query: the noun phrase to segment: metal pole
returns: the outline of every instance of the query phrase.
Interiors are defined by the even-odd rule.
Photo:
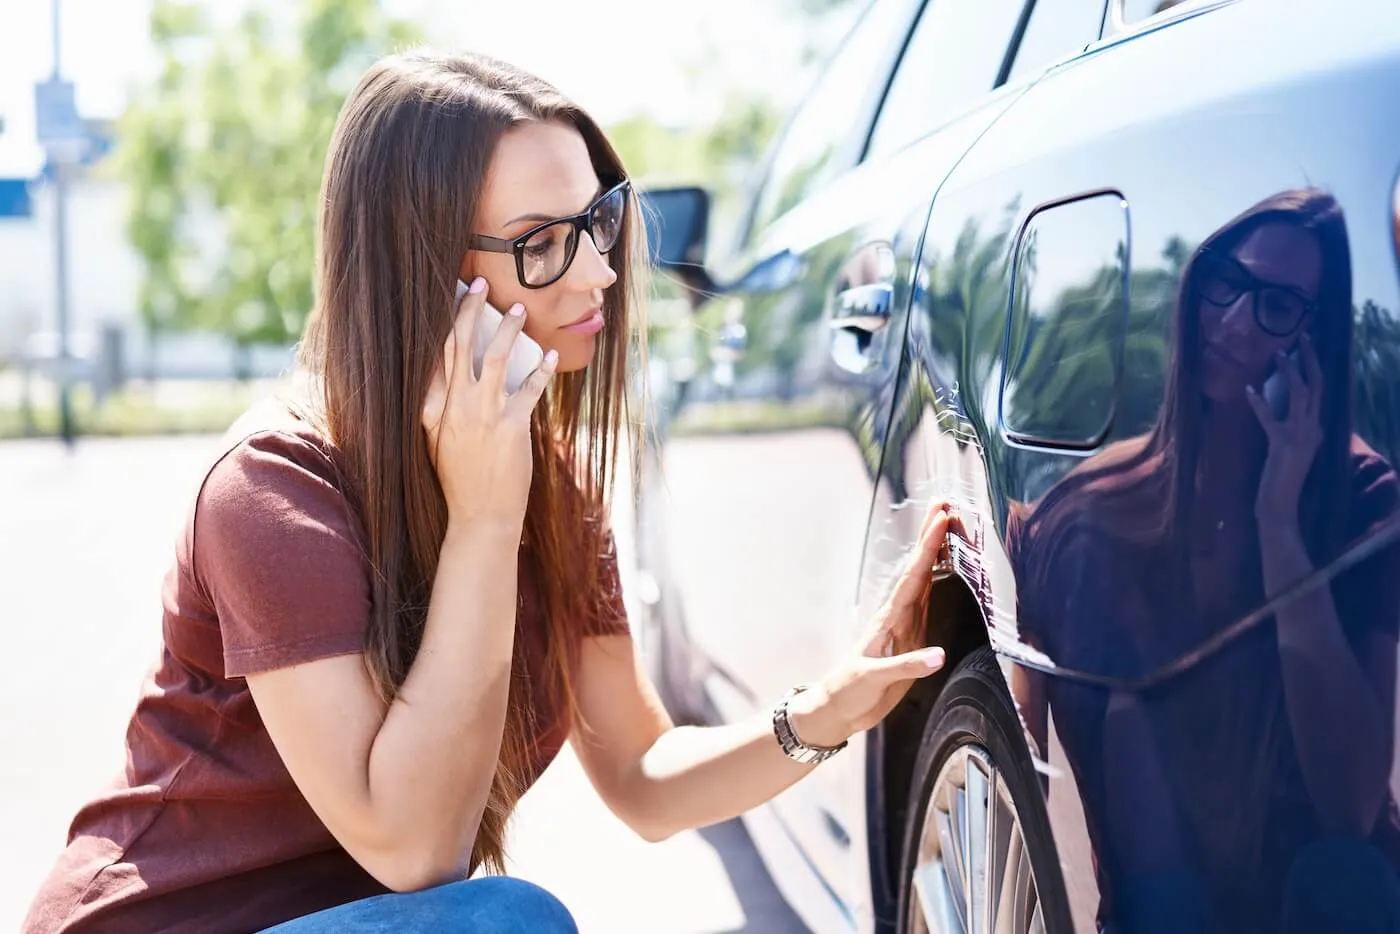
[[[58,345],[57,352],[57,382],[61,439],[71,449],[75,440],[75,428],[72,416],[70,390],[69,306],[67,258],[67,174],[64,160],[51,155],[49,161],[53,172],[56,287]],[[61,71],[61,41],[60,36],[61,0],[51,0],[52,20],[53,78],[58,81]]]
[[[52,0],[51,5],[52,39],[53,65],[52,74],[55,79],[59,78],[61,72],[60,43],[61,0]]]
[[[55,213],[56,287],[58,343],[58,394],[60,431],[63,442],[72,448],[76,435],[71,404],[70,382],[71,370],[71,359],[69,341],[69,316],[67,254],[67,169],[61,161],[54,164],[55,180]]]

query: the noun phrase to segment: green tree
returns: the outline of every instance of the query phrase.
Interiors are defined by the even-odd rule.
[[[121,118],[117,170],[129,185],[129,205],[125,234],[144,268],[138,294],[138,310],[148,338],[148,375],[154,378],[160,335],[189,322],[193,300],[182,271],[190,253],[180,230],[188,209],[188,164],[184,118],[189,109],[186,99],[189,68],[182,53],[206,27],[198,9],[193,3],[156,0],[151,17],[151,33],[161,62],[152,95],[153,105],[132,107]]]
[[[145,269],[140,300],[142,318],[153,334],[179,327],[201,327],[227,334],[239,348],[240,373],[248,346],[261,343],[286,344],[297,337],[312,306],[316,209],[324,154],[342,102],[357,76],[380,54],[419,40],[415,27],[382,13],[376,0],[299,0],[290,13],[257,3],[231,24],[214,26],[192,2],[157,0],[152,17],[152,36],[163,67],[155,88],[126,114],[120,168],[133,193],[128,233]],[[221,237],[211,255],[193,256],[187,229],[195,207],[213,212]],[[204,273],[200,287],[190,285],[196,262]]]

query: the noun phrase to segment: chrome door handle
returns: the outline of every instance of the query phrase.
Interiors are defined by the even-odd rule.
[[[888,325],[893,301],[893,285],[886,283],[874,283],[844,289],[836,295],[836,311],[830,325],[834,329],[859,331],[867,335],[873,334]]]

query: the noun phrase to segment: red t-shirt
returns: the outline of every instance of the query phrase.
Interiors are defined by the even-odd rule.
[[[369,571],[359,540],[360,523],[338,485],[337,454],[317,434],[282,406],[262,406],[236,424],[204,482],[178,542],[176,560],[163,585],[163,651],[144,685],[127,732],[127,768],[110,788],[80,809],[71,826],[68,845],[33,901],[23,934],[251,932],[316,911],[386,891],[340,847],[298,791],[262,724],[244,675],[362,650],[370,605]],[[537,673],[543,663],[545,624],[531,562],[521,559],[515,663]],[[531,784],[557,754],[569,732],[560,708],[543,692],[538,697]],[[600,556],[608,615],[579,625],[579,637],[628,632],[617,579],[615,551]]]

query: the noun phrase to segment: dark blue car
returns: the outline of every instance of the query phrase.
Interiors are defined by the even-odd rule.
[[[698,189],[651,191],[657,259],[694,296],[693,311],[658,324],[653,376],[659,426],[645,469],[637,524],[645,650],[676,714],[714,722],[746,717],[830,666],[882,599],[931,499],[949,497],[963,518],[927,624],[927,642],[947,647],[950,663],[877,728],[747,821],[772,874],[801,917],[817,932],[1375,932],[1400,930],[1400,859],[1395,680],[1400,609],[1400,321],[1397,178],[1400,167],[1400,4],[1393,0],[875,0],[781,134],[730,257],[703,257],[709,199]]]

